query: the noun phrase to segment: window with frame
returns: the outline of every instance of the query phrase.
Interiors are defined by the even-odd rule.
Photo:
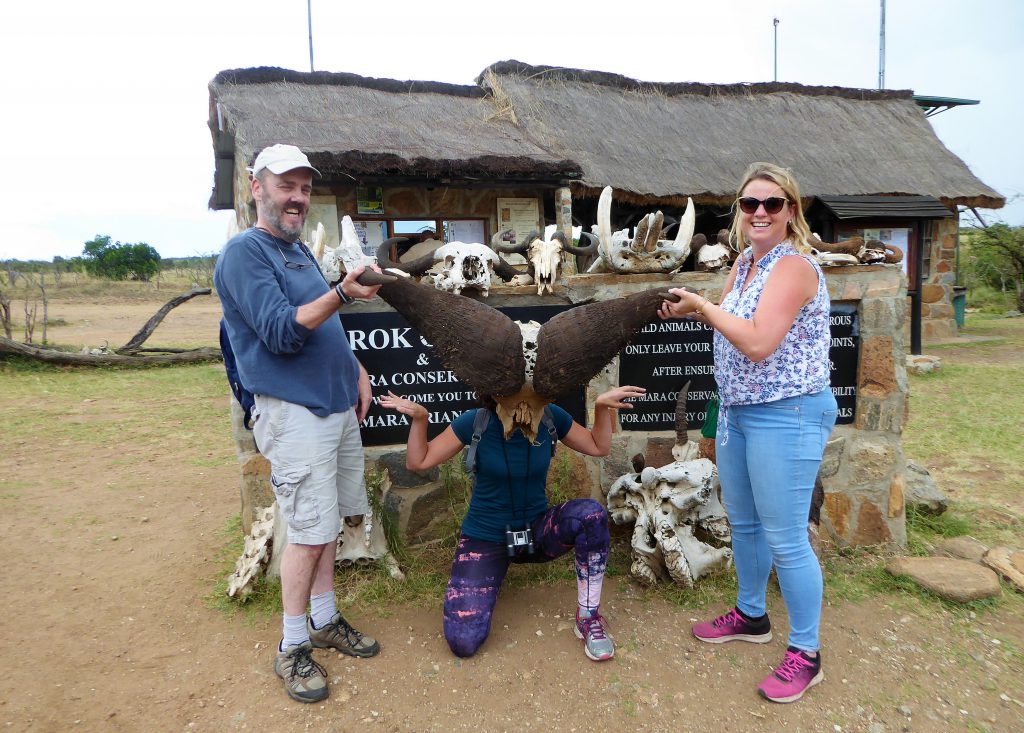
[[[380,244],[386,239],[394,237],[405,237],[412,241],[399,249],[393,246],[391,250],[391,258],[397,261],[409,250],[423,242],[435,240],[446,244],[455,241],[470,243],[488,243],[487,232],[487,220],[483,218],[438,218],[436,219],[377,219],[354,222],[362,240],[363,249],[366,254],[375,255]]]
[[[936,242],[938,229],[938,222],[934,220],[927,220],[922,222],[922,273],[921,271],[922,281],[930,277],[931,273],[933,250]]]
[[[860,235],[864,240],[876,239],[903,252],[903,257],[900,264],[903,271],[907,276],[912,290],[915,282],[914,249],[916,232],[914,228],[920,224],[908,223],[887,223],[879,225],[869,223],[865,225],[854,225],[838,226],[836,230],[837,241],[844,241]]]

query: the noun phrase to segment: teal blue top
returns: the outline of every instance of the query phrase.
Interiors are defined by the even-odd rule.
[[[462,525],[462,534],[481,540],[504,543],[506,524],[515,529],[522,529],[546,511],[548,504],[545,488],[551,457],[551,437],[541,423],[536,442],[531,445],[520,431],[516,430],[508,440],[504,440],[501,422],[493,413],[478,445],[476,460],[476,483],[468,510]],[[476,409],[471,409],[460,415],[450,426],[461,442],[467,445],[471,443]],[[550,408],[558,439],[563,439],[573,425],[573,418],[564,409],[552,404]]]

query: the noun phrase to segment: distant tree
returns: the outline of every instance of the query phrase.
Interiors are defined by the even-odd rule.
[[[1012,227],[1004,223],[999,223],[979,229],[973,235],[966,253],[969,267],[972,273],[984,282],[1004,292],[1011,287],[1015,290],[1017,311],[1024,312],[1024,226]]]
[[[128,243],[112,242],[109,235],[97,235],[94,239],[85,243],[82,256],[87,272],[92,275],[113,280],[123,280],[127,279],[147,281],[160,270],[160,255],[154,248],[145,243]]]

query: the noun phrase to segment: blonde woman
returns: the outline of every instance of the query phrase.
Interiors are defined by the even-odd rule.
[[[693,626],[694,636],[708,643],[739,641],[766,643],[773,638],[766,606],[766,585],[774,563],[790,621],[790,634],[782,662],[757,688],[761,697],[782,703],[798,700],[806,690],[824,680],[818,634],[822,599],[822,570],[809,544],[806,527],[815,478],[838,411],[830,386],[830,303],[824,277],[818,265],[808,256],[810,231],[804,218],[798,185],[789,171],[767,162],[749,166],[738,189],[730,237],[739,254],[726,282],[720,305],[680,288],[670,291],[681,298],[678,303],[664,302],[659,313],[662,318],[694,317],[714,328],[715,373],[721,400],[716,450],[717,465],[730,524],[739,590],[735,607],[716,619]]]

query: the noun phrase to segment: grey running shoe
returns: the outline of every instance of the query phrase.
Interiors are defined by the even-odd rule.
[[[289,646],[285,651],[279,651],[274,662],[274,672],[283,679],[286,692],[292,699],[305,703],[318,702],[328,697],[329,693],[326,670],[311,658],[312,646],[308,641],[302,644]]]
[[[587,657],[594,661],[604,661],[612,658],[614,654],[614,645],[612,639],[606,633],[604,626],[604,620],[596,608],[589,617],[582,617],[577,607],[576,616],[576,621],[574,629],[576,637],[584,641],[584,649]]]
[[[375,656],[381,648],[374,638],[363,634],[352,627],[343,617],[340,613],[336,613],[328,623],[319,630],[314,627],[311,620],[307,618],[307,627],[312,646],[316,648],[332,648],[351,656],[365,658]]]

